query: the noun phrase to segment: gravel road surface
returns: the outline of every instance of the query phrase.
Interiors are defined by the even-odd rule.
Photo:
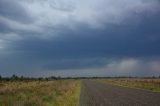
[[[82,80],[82,88],[80,100],[80,105],[83,106],[160,106],[160,93],[155,93],[147,91],[136,89],[124,87],[117,86],[113,85],[105,84],[98,82],[88,80],[84,80],[83,82]]]

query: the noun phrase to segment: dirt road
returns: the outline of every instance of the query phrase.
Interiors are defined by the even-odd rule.
[[[155,93],[147,91],[135,89],[123,87],[106,84],[101,83],[93,81],[85,80],[83,81],[82,82],[82,89],[80,103],[81,106],[160,106],[160,93]]]

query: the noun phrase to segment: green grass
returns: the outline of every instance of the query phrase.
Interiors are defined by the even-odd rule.
[[[99,80],[97,81],[109,84],[121,86],[126,87],[134,88],[139,89],[146,90],[154,92],[160,92],[160,79],[131,79],[127,78],[129,79],[113,79]]]
[[[0,106],[79,106],[80,91],[81,85],[81,81],[77,80],[60,80],[56,81],[24,81],[4,82],[0,82]]]
[[[75,88],[74,86],[75,89],[70,91],[71,92],[66,93],[66,95],[62,97],[58,98],[60,99],[58,100],[56,105],[59,106],[79,106],[80,91],[81,86],[80,88],[81,85],[80,82],[78,83],[75,85],[74,84]]]

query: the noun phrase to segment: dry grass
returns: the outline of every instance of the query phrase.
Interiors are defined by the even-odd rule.
[[[57,81],[23,81],[7,82],[1,81],[0,84],[0,106],[78,106],[79,104],[80,86],[80,81],[70,80],[59,80]]]
[[[137,79],[139,78],[135,79],[125,79],[121,78],[123,79],[112,79],[102,80],[100,81],[105,83],[117,85],[129,87],[142,89],[149,90],[155,92],[160,92],[160,79]]]

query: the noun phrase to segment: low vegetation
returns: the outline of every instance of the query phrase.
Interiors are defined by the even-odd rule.
[[[78,106],[79,104],[80,90],[81,82],[78,80],[54,80],[48,81],[44,80],[40,81],[36,80],[35,81],[31,80],[33,81],[0,81],[0,106]]]
[[[101,82],[115,85],[124,86],[128,87],[141,89],[148,90],[155,92],[160,92],[160,80],[159,78],[155,79],[157,78],[153,79],[139,79],[141,78],[137,79],[139,78],[134,79],[130,78],[121,78],[117,79],[113,79],[99,80]]]

